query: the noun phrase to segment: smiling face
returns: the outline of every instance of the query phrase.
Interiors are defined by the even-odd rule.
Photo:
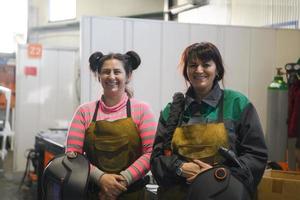
[[[126,84],[129,80],[131,76],[131,74],[127,75],[122,62],[120,60],[116,59],[107,59],[103,64],[99,73],[99,75],[100,81],[104,91],[104,95],[107,96],[116,96],[123,95],[125,92]]]
[[[219,51],[216,46],[209,42],[203,42],[199,43],[195,43],[187,47],[182,54],[181,59],[180,65],[182,70],[182,75],[189,85],[191,85],[196,95],[196,98],[200,100],[208,94],[215,84],[222,80],[225,72],[223,63],[221,55]]]
[[[197,93],[202,95],[200,96],[204,96],[212,89],[217,72],[216,63],[212,60],[204,62],[198,59],[198,60],[191,61],[187,63],[187,69],[186,67],[187,72],[187,76],[190,83],[196,92]]]

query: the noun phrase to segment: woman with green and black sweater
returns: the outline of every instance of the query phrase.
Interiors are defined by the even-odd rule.
[[[247,191],[245,195],[251,196],[255,191],[257,186],[261,179],[267,162],[267,151],[264,139],[263,133],[257,113],[252,103],[241,93],[227,89],[223,90],[219,87],[218,81],[222,81],[224,74],[224,68],[221,56],[218,49],[212,44],[207,42],[192,44],[184,50],[181,61],[182,73],[189,86],[185,96],[181,93],[176,93],[173,97],[173,102],[168,104],[161,113],[155,141],[151,159],[151,170],[153,175],[159,186],[158,193],[158,199],[186,199],[191,185],[196,182],[199,175],[212,169],[216,166],[224,166],[226,170],[238,180],[239,180]],[[226,159],[220,155],[220,148],[225,148],[234,155],[234,159]],[[208,183],[205,182],[201,183],[197,183],[205,188]]]

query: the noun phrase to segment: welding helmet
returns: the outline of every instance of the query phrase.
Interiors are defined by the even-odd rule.
[[[55,156],[49,163],[44,170],[42,178],[42,182],[43,200],[70,200],[68,199],[77,200],[81,200],[86,199],[87,190],[89,177],[90,165],[89,161],[85,156],[80,154],[76,152],[67,152],[66,154]]]
[[[198,175],[189,188],[188,195],[188,200],[224,200],[228,199],[233,200],[250,200],[251,198],[249,192],[243,183],[239,180],[231,173],[229,169],[224,166],[220,166],[218,167],[214,167],[205,171]]]

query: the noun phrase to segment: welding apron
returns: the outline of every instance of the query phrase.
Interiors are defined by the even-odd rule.
[[[225,127],[223,117],[223,98],[221,98],[219,105],[218,118],[216,122],[212,122],[200,123],[189,125],[181,125],[181,120],[179,120],[179,126],[176,128],[172,138],[171,145],[172,153],[179,155],[182,158],[187,161],[191,161],[197,159],[209,164],[213,165],[217,163],[221,160],[221,156],[219,155],[218,150],[221,146],[228,148],[229,145],[228,134]],[[188,192],[188,184],[184,183],[176,185],[169,187],[159,187],[158,193],[159,199],[166,200],[170,199],[177,200],[185,199]]]
[[[86,131],[85,135],[84,149],[90,162],[104,172],[117,174],[126,169],[142,155],[142,146],[140,137],[136,125],[131,117],[131,111],[130,100],[128,99],[126,107],[127,109],[127,118],[120,119],[112,122],[103,120],[96,121],[99,107],[99,102],[98,100],[91,124]],[[129,187],[127,191],[121,194],[118,198],[119,200],[140,199],[140,196],[144,196],[144,186],[141,181],[137,181]],[[99,188],[95,184],[91,183],[89,194],[89,199],[98,199]]]

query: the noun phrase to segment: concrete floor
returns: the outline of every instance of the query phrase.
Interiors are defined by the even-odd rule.
[[[15,173],[12,171],[13,163],[13,152],[9,151],[4,161],[3,162],[0,158],[0,199],[3,200],[36,200],[36,183],[33,183],[29,184],[28,180],[19,188],[23,175],[23,172],[19,173]]]

